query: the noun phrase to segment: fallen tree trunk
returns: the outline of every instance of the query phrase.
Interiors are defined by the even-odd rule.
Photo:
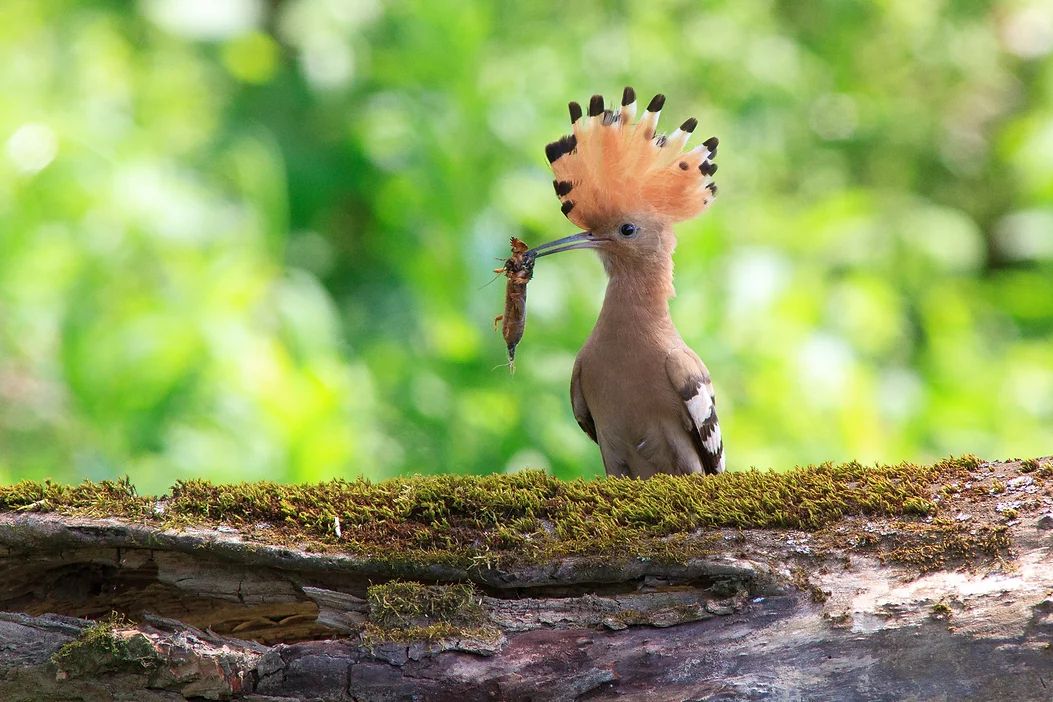
[[[615,481],[567,488],[542,477],[481,479],[489,491],[469,499],[465,482],[421,483],[334,485],[309,498],[326,508],[313,515],[291,495],[270,499],[277,486],[256,486],[242,502],[180,486],[167,498],[139,498],[124,484],[86,492],[20,483],[0,493],[0,630],[0,700],[362,700],[703,700],[858,699],[1049,700],[1053,692],[1053,460],[991,463],[970,459],[926,468],[828,468],[681,483]],[[384,532],[428,540],[426,548],[383,558],[365,535]],[[802,528],[745,525],[773,510]],[[691,507],[691,500],[717,489],[736,497],[740,512],[714,498]],[[667,512],[691,509],[705,517],[680,530]],[[287,520],[264,522],[244,504],[255,499]],[[544,500],[519,504],[520,497],[543,484]],[[491,525],[470,533],[487,509],[496,510]],[[492,525],[515,522],[516,530],[491,537]],[[352,491],[346,503],[333,502],[337,488]],[[646,507],[657,494],[665,511]],[[616,529],[635,530],[627,542]]]

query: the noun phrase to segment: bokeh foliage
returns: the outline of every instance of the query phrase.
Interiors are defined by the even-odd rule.
[[[762,0],[549,3],[335,0],[78,2],[7,0],[0,5],[0,435],[0,481],[48,476],[64,481],[128,474],[142,489],[160,491],[179,478],[310,480],[416,472],[488,472],[542,465],[561,477],[601,473],[599,454],[573,421],[566,392],[573,355],[596,316],[604,282],[599,262],[586,252],[545,259],[531,285],[529,323],[515,377],[504,371],[502,342],[489,326],[502,305],[503,283],[483,287],[512,233],[534,243],[571,232],[552,193],[542,146],[567,130],[565,102],[599,92],[615,98],[624,84],[669,95],[664,125],[699,116],[699,138],[720,135],[720,196],[706,216],[680,227],[674,318],[713,371],[731,466],[779,466],[828,460],[896,461],[970,452],[990,456],[1049,454],[1053,438],[1053,8],[1049,0],[810,2]]]

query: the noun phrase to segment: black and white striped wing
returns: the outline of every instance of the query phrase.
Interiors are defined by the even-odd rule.
[[[725,462],[722,438],[715,403],[715,395],[709,373],[703,362],[690,349],[682,348],[671,351],[666,362],[667,372],[670,379],[684,403],[690,424],[687,428],[690,432],[703,469],[706,474],[719,474],[725,471]]]

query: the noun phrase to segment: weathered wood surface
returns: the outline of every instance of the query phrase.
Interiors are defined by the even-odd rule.
[[[581,558],[508,571],[427,566],[393,573],[390,566],[359,559],[254,543],[230,529],[160,530],[113,520],[76,518],[28,512],[0,514],[0,611],[0,688],[0,701],[233,699],[275,702],[282,700],[857,700],[1053,700],[1053,495],[1047,481],[1013,463],[989,464],[977,477],[963,510],[949,516],[969,533],[1004,527],[999,545],[964,563],[926,557],[926,567],[888,560],[887,551],[847,548],[864,537],[894,547],[910,530],[902,521],[858,518],[820,534],[782,530],[717,530],[714,549],[701,558],[674,565],[625,558],[601,564]],[[432,583],[475,582],[486,621],[422,641],[391,641],[368,628],[376,614],[367,598],[368,586],[395,578]],[[63,657],[55,654],[114,608],[138,623],[115,626],[105,649],[82,646]],[[922,544],[919,548],[948,548],[948,544]],[[434,623],[417,618],[408,628]]]

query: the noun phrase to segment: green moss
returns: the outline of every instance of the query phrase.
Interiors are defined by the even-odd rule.
[[[367,593],[370,621],[377,626],[388,629],[412,627],[424,627],[440,624],[445,624],[457,627],[469,627],[481,625],[488,620],[482,604],[482,597],[470,583],[432,586],[415,582],[391,581],[386,583],[369,586]]]
[[[941,460],[934,465],[934,467],[941,470],[947,469],[966,473],[974,471],[984,466],[986,462],[982,459],[972,454],[967,454],[957,457],[949,457]]]
[[[942,601],[932,604],[931,611],[931,618],[939,620],[945,620],[950,618],[953,613],[952,608]]]
[[[497,641],[501,635],[500,629],[491,623],[483,606],[481,594],[469,582],[446,585],[427,585],[416,582],[391,581],[386,583],[369,586],[367,594],[370,621],[361,633],[363,645],[371,647],[384,643],[438,642],[449,639],[478,641],[484,644]]]
[[[131,519],[142,519],[152,512],[154,499],[139,497],[129,479],[125,477],[115,481],[92,482],[87,480],[76,486],[66,486],[50,482],[22,481],[13,485],[0,486],[0,510],[13,511],[47,511],[74,512],[88,516],[119,516]]]
[[[911,497],[905,500],[903,504],[903,514],[914,514],[924,516],[934,513],[937,509],[936,504],[929,500],[923,498]]]
[[[349,553],[381,561],[393,568],[431,563],[465,568],[535,562],[568,555],[609,560],[613,555],[677,561],[720,547],[709,530],[720,528],[790,528],[817,531],[851,515],[871,517],[934,514],[938,509],[930,498],[941,483],[966,480],[984,462],[971,455],[924,466],[908,464],[866,467],[858,463],[817,465],[783,472],[748,470],[713,476],[658,476],[646,481],[619,479],[562,481],[538,471],[507,475],[410,477],[380,482],[336,480],[314,485],[287,485],[265,482],[218,485],[198,480],[177,483],[165,498],[139,497],[127,480],[66,486],[28,482],[0,488],[0,510],[30,509],[93,516],[114,516],[168,527],[227,524],[268,542],[305,545],[312,550]]]
[[[79,637],[63,645],[50,659],[66,677],[80,677],[110,671],[140,671],[155,668],[161,660],[147,636],[137,632],[122,636],[119,630],[131,626],[130,622],[117,613],[113,613],[107,618],[99,621],[84,630]]]

